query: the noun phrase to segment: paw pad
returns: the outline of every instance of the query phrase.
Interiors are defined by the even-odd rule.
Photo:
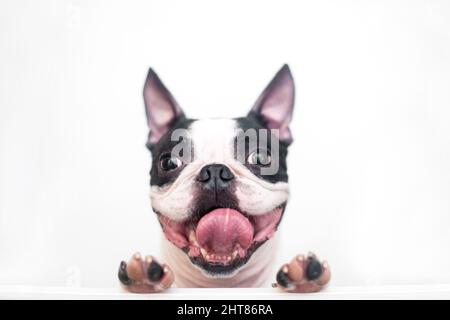
[[[162,278],[163,274],[163,270],[162,268],[157,262],[153,261],[152,261],[149,266],[147,270],[147,275],[150,281],[154,282],[158,282]]]
[[[127,270],[126,271],[127,266],[125,262],[123,260],[120,264],[118,273],[118,277],[121,283],[125,285],[130,285],[132,282],[132,280],[128,277]]]
[[[169,266],[165,264],[161,264],[151,256],[147,256],[143,257],[140,253],[135,253],[128,262],[121,261],[118,272],[118,277],[123,288],[131,292],[142,293],[150,293],[159,292],[168,289],[174,281],[174,275]]]
[[[313,253],[309,253],[306,259],[304,255],[297,255],[291,262],[284,265],[282,267],[278,272],[276,276],[277,284],[273,284],[284,290],[290,292],[308,293],[312,292],[316,292],[320,290],[329,282],[331,274],[328,263],[319,261]]]
[[[279,271],[276,276],[276,280],[279,285],[285,288],[289,287],[290,283],[290,280],[287,274],[287,273],[284,272],[283,269],[279,270]]]
[[[315,280],[319,278],[322,274],[323,270],[322,265],[315,257],[309,257],[308,260],[306,271],[306,276],[308,280]]]

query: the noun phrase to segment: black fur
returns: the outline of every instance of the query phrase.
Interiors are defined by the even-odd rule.
[[[288,144],[284,143],[283,141],[279,141],[279,168],[276,174],[272,175],[261,175],[261,169],[259,166],[250,164],[246,162],[244,165],[254,174],[260,178],[268,181],[274,183],[281,181],[286,182],[288,181],[287,166],[286,161],[288,150]],[[250,112],[248,116],[235,119],[239,128],[243,130],[244,132],[250,129],[254,129],[256,130],[263,129],[267,129],[262,119],[255,112]],[[271,139],[276,138],[270,134],[267,138],[267,148],[270,152],[271,144]],[[246,160],[249,154],[249,153],[256,150],[249,150],[249,145],[246,139],[245,156]],[[257,142],[259,146],[260,136],[257,134]],[[236,144],[237,140],[235,140],[235,154],[237,149]],[[237,157],[236,153],[234,157]]]
[[[196,120],[192,119],[188,119],[183,116],[176,121],[170,131],[167,132],[156,144],[152,145],[147,144],[148,149],[151,151],[152,157],[152,164],[150,172],[150,185],[155,186],[162,186],[166,184],[171,183],[176,180],[176,179],[182,170],[185,166],[184,164],[179,168],[173,171],[169,172],[165,172],[159,169],[159,162],[161,155],[171,151],[173,147],[181,141],[171,141],[171,136],[174,130],[179,129],[188,129],[191,124]]]

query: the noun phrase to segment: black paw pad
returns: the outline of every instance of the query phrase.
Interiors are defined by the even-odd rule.
[[[155,282],[156,282],[160,281],[163,275],[163,271],[162,267],[157,263],[158,262],[152,261],[149,266],[147,270],[147,275],[150,281]]]
[[[126,269],[127,266],[125,262],[123,260],[120,264],[118,273],[118,277],[121,283],[125,285],[129,285],[132,284],[132,281],[128,276]]]
[[[308,264],[306,270],[306,278],[309,280],[315,280],[319,278],[322,274],[323,270],[323,268],[320,262],[314,257],[310,257],[309,259],[308,257]]]
[[[276,278],[276,280],[278,284],[282,287],[287,288],[290,286],[290,280],[286,273],[281,270],[277,273]]]

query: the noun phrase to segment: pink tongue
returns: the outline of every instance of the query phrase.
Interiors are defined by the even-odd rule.
[[[249,220],[236,210],[225,208],[220,208],[212,211],[201,218],[196,229],[196,235],[199,245],[207,250],[216,253],[228,254],[233,252],[237,244],[244,250],[248,249],[252,243],[254,230],[252,225]]]

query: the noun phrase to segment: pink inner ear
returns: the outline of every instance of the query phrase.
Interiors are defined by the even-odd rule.
[[[148,141],[151,144],[157,143],[162,136],[169,131],[171,126],[177,118],[183,115],[183,112],[171,94],[153,71],[154,70],[150,70],[144,88],[144,97],[148,124],[150,131]]]
[[[294,96],[294,92],[288,87],[283,87],[267,97],[264,102],[264,106],[260,109],[260,113],[263,118],[266,122],[267,127],[270,129],[279,129],[279,136],[280,140],[292,140],[291,133],[289,127],[292,117],[292,107]]]
[[[156,143],[165,133],[169,131],[170,126],[177,117],[182,114],[182,112],[178,105],[172,105],[170,101],[166,98],[159,92],[155,92],[154,88],[150,88],[145,95],[145,99],[147,107],[148,117],[148,123],[150,131],[149,140],[150,143]]]
[[[157,143],[164,134],[169,131],[170,126],[168,125],[174,120],[173,111],[168,109],[159,109],[159,111],[152,114],[152,118],[149,119],[149,125],[150,129],[149,142],[152,143]]]
[[[291,142],[292,138],[289,127],[292,117],[294,103],[295,89],[293,79],[288,67],[284,66],[276,75],[260,96],[252,109],[252,111],[260,114],[269,129],[278,129],[280,140]]]

